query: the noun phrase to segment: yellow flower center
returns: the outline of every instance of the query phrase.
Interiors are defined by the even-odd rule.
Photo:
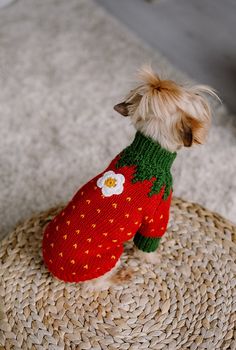
[[[117,180],[114,178],[110,177],[106,179],[104,183],[107,187],[112,188],[110,187],[115,187],[117,183]]]

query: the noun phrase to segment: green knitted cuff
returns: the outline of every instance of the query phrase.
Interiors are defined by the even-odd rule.
[[[161,238],[150,237],[146,237],[142,236],[138,231],[134,237],[134,243],[137,247],[139,249],[145,252],[153,252],[158,248]]]

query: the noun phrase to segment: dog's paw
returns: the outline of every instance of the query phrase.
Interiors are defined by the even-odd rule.
[[[160,255],[156,252],[149,252],[151,253],[140,251],[142,250],[138,250],[136,253],[138,257],[139,258],[143,260],[145,262],[153,264],[159,264],[161,262],[160,257]]]
[[[93,279],[95,280],[87,281],[89,282],[84,282],[82,286],[83,290],[84,291],[89,293],[92,292],[98,292],[106,290],[108,290],[112,284],[109,280]]]

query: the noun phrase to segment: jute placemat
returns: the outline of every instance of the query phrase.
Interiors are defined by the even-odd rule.
[[[236,349],[236,291],[235,287],[236,275],[236,227],[220,216],[207,210],[196,204],[189,203],[179,199],[173,199],[169,228],[159,249],[160,263],[155,266],[143,262],[135,255],[132,242],[126,243],[123,264],[133,267],[134,272],[132,279],[126,286],[117,285],[104,292],[87,293],[77,284],[66,284],[53,278],[47,271],[42,262],[41,249],[42,227],[58,212],[59,208],[42,213],[21,224],[6,238],[0,244],[0,276],[1,280],[0,293],[0,349],[75,349],[79,350],[88,349],[98,350],[115,349],[191,349]]]

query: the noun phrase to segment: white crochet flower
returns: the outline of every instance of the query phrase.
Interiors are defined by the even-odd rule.
[[[104,173],[102,177],[100,177],[97,181],[97,186],[102,189],[102,193],[105,197],[109,197],[115,194],[118,195],[122,193],[124,188],[123,189],[123,185],[125,181],[125,177],[121,174],[117,174],[112,171],[107,171],[109,172]]]

